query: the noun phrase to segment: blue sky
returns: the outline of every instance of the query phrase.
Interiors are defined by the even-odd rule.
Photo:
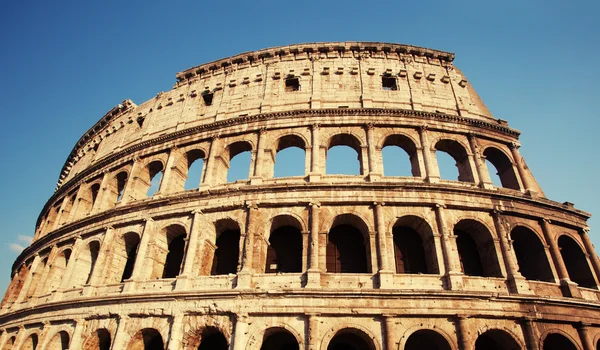
[[[597,24],[600,1],[435,1],[345,2],[195,1],[32,1],[1,1],[0,9],[0,114],[2,129],[0,148],[4,168],[0,175],[0,290],[5,290],[16,253],[14,244],[27,246],[27,236],[32,236],[36,218],[54,188],[61,167],[78,138],[111,108],[127,98],[140,103],[173,86],[176,72],[205,62],[247,51],[293,43],[327,41],[376,41],[412,44],[456,53],[455,63],[465,74],[495,117],[509,120],[509,125],[523,131],[521,152],[549,198],[560,202],[570,200],[578,208],[600,215],[598,171],[600,166],[596,139],[600,126],[600,109],[595,105],[600,99],[600,31]],[[600,221],[593,217],[589,222],[595,244],[600,244]]]

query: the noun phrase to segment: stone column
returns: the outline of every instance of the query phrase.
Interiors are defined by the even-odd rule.
[[[551,221],[547,219],[544,219],[540,222],[545,239],[550,248],[551,255],[557,271],[562,291],[564,296],[571,297],[581,298],[581,294],[576,284],[570,280],[567,270],[561,255],[559,247],[551,226]]]
[[[184,190],[185,180],[187,177],[187,169],[182,169],[180,163],[183,156],[179,148],[174,146],[170,150],[161,181],[159,189],[155,195],[159,194],[163,195]]]
[[[532,189],[531,182],[525,169],[524,168],[522,158],[519,153],[518,149],[520,145],[516,143],[512,143],[509,145],[511,150],[514,162],[516,165],[519,177],[526,193],[535,194],[535,191]]]
[[[442,251],[444,259],[444,273],[446,281],[446,288],[451,289],[460,289],[462,285],[462,273],[457,264],[459,262],[459,258],[455,242],[456,237],[448,232],[445,221],[445,214],[444,216],[445,205],[435,205],[436,220],[438,231],[441,236]]]
[[[319,335],[318,323],[318,319],[319,313],[313,313],[311,314],[307,314],[307,326],[308,330],[307,333],[308,337],[307,342],[307,350],[318,350],[320,344],[318,343],[320,338]]]
[[[258,207],[256,203],[246,202],[247,210],[246,230],[245,234],[244,247],[242,253],[242,267],[238,274],[237,288],[249,288],[253,271],[253,265],[255,225],[256,216],[258,213]]]
[[[193,275],[198,275],[193,273],[194,264],[196,257],[198,249],[198,237],[200,234],[201,227],[200,226],[202,214],[201,210],[195,210],[191,212],[193,213],[192,222],[188,240],[187,241],[187,248],[185,254],[185,258],[183,264],[183,270],[181,274],[177,276],[176,289],[178,290],[187,288],[187,280]]]
[[[485,164],[484,158],[480,152],[480,148],[476,137],[473,133],[468,134],[469,145],[471,149],[471,152],[473,155],[477,173],[480,181],[478,185],[483,188],[494,188],[489,174],[489,170]]]
[[[597,278],[597,280],[600,279],[600,261],[596,253],[593,245],[589,237],[589,228],[585,228],[580,230],[579,231],[580,235],[582,239],[586,252],[589,256],[593,268]]]
[[[501,211],[497,210],[493,210],[492,215],[499,240],[507,274],[509,291],[512,293],[525,294],[533,294],[533,291],[530,290],[526,281],[519,271],[518,263],[515,256],[512,252],[509,236],[504,227]]]
[[[125,315],[120,315],[117,328],[114,336],[114,340],[111,349],[117,350],[118,349],[126,349],[127,332],[126,330],[127,324],[129,320],[129,316]]]
[[[248,314],[237,314],[236,317],[235,327],[233,339],[233,343],[232,350],[245,350],[245,346],[247,341],[248,323]]]
[[[133,164],[129,172],[128,178],[124,187],[122,197],[119,203],[120,205],[124,205],[131,201],[135,200],[135,188],[136,178],[139,172],[142,165],[142,161],[138,158],[133,159]]]
[[[144,219],[145,221],[138,250],[133,269],[131,277],[125,281],[125,285],[123,291],[126,292],[132,291],[135,286],[135,282],[140,280],[142,273],[143,269],[148,267],[144,266],[147,250],[149,244],[151,239],[154,220],[150,217]]]
[[[456,320],[456,329],[459,347],[459,349],[472,349],[473,347],[471,343],[471,337],[470,337],[466,323],[467,321],[467,317],[463,315],[456,315],[455,322]]]
[[[217,171],[216,166],[216,154],[218,151],[220,140],[218,134],[212,138],[211,141],[206,164],[205,165],[205,171],[203,174],[203,180],[201,184],[200,189],[204,189],[211,186],[215,185],[214,181],[215,177],[215,172]]]
[[[368,177],[369,181],[376,181],[382,176],[378,162],[375,142],[373,132],[374,134],[374,127],[372,123],[370,123],[363,126],[366,132],[367,140],[369,164],[369,172]]]
[[[70,282],[73,274],[78,256],[83,244],[83,240],[81,236],[77,236],[75,241],[72,247],[71,255],[64,272],[63,276],[64,276],[59,288],[59,291],[71,288]]]
[[[81,198],[86,188],[86,184],[82,182],[82,183],[79,184],[79,187],[75,196],[75,199],[71,208],[71,210],[67,222],[72,222],[78,219],[84,215],[79,214],[78,212],[80,205]],[[43,233],[41,229],[42,228],[41,223],[40,228],[40,232]]]
[[[395,334],[395,324],[393,315],[387,315],[383,314],[384,322],[384,326],[385,328],[384,333],[385,335],[383,343],[385,344],[383,349],[390,350],[396,350],[398,346],[397,345],[394,334]]]
[[[18,296],[16,298],[13,304],[16,305],[24,300],[27,296],[28,289],[30,288],[30,285],[33,278],[34,272],[38,267],[40,263],[41,259],[41,257],[37,254],[36,254],[27,274],[24,281]]]
[[[172,321],[167,349],[168,350],[179,350],[182,348],[183,326],[183,314],[178,314],[172,317]]]
[[[431,149],[427,135],[427,125],[423,125],[418,129],[419,133],[425,167],[426,174],[423,174],[426,181],[431,183],[435,183],[439,182],[440,176],[437,167],[434,163],[432,158]]]
[[[93,286],[97,285],[101,283],[105,273],[106,269],[111,268],[108,266],[106,266],[106,262],[107,256],[111,253],[110,248],[111,244],[114,240],[114,228],[111,226],[107,226],[102,243],[94,269],[92,275],[90,279],[89,285]]]
[[[539,344],[538,337],[535,331],[534,326],[533,320],[527,317],[522,319],[521,320],[521,324],[523,331],[526,344],[527,350],[539,350]]]
[[[64,215],[64,211],[70,201],[70,195],[66,194],[61,204],[53,226],[52,230],[56,229],[62,226],[66,220],[67,219],[62,216]]]
[[[83,343],[82,334],[84,330],[84,319],[78,319],[77,318],[76,323],[71,339],[69,348],[74,349],[79,348],[83,348]]]
[[[576,327],[584,350],[594,350],[596,349],[590,336],[588,331],[589,329],[590,324],[580,322]]]
[[[311,171],[309,174],[309,181],[313,182],[314,181],[320,181],[321,176],[322,172],[320,168],[320,149],[319,132],[320,124],[313,124],[311,130],[312,143],[311,158],[312,156],[311,163]]]
[[[91,210],[91,214],[97,213],[107,208],[106,198],[109,191],[107,189],[107,184],[110,178],[110,173],[104,170],[102,179],[100,185],[99,193],[97,195],[95,202],[94,202]]]
[[[390,267],[387,254],[388,251],[386,238],[387,236],[386,223],[383,206],[386,204],[382,202],[375,202],[374,204],[377,235],[377,253],[379,269],[379,276],[380,288],[390,288],[393,284],[393,273]]]
[[[309,268],[307,272],[307,281],[306,288],[320,288],[320,276],[321,272],[319,266],[319,230],[320,220],[319,216],[320,212],[320,203],[316,202],[312,202],[309,204],[310,208],[310,235],[309,258]]]
[[[264,155],[264,142],[266,132],[266,128],[261,128],[257,135],[257,143],[256,156],[254,164],[253,174],[250,178],[250,184],[258,184],[262,183],[263,177],[264,171],[263,173]]]

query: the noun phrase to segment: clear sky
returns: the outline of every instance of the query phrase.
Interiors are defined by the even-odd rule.
[[[40,210],[53,191],[62,165],[78,138],[109,110],[126,98],[140,103],[172,87],[177,72],[199,64],[247,51],[294,43],[328,41],[378,41],[417,45],[456,53],[455,65],[462,70],[495,117],[508,120],[510,126],[522,131],[522,154],[549,198],[560,202],[571,201],[578,208],[600,216],[600,196],[598,141],[600,126],[600,67],[600,30],[598,25],[599,1],[353,1],[240,1],[135,1],[8,0],[0,2],[0,151],[4,167],[0,179],[0,291],[5,290],[19,245],[27,245]],[[600,220],[594,217],[589,222],[596,245],[600,244]]]

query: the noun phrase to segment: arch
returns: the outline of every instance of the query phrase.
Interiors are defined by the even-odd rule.
[[[48,260],[48,256],[42,258],[33,271],[32,276],[30,280],[29,287],[26,294],[27,297],[30,297],[40,292],[43,288],[43,281],[42,277],[46,271],[45,271],[47,266]]]
[[[88,243],[82,252],[78,254],[75,266],[73,271],[72,278],[71,287],[80,287],[84,285],[84,284],[88,284],[91,279],[92,274],[94,270],[96,261],[99,253],[100,248],[100,244],[98,240],[93,240]]]
[[[488,162],[491,163],[496,170],[502,187],[516,190],[520,190],[520,186],[510,158],[502,151],[494,147],[490,146],[484,150],[483,155]]]
[[[12,278],[5,294],[2,300],[1,306],[3,307],[7,305],[15,302],[19,296],[22,290],[30,270],[30,265],[23,263],[17,272]]]
[[[16,339],[16,336],[11,336],[5,343],[2,349],[3,350],[12,350],[14,344]]]
[[[502,277],[502,273],[500,267],[494,241],[490,231],[485,225],[478,221],[471,219],[463,219],[454,226],[454,235],[457,237],[456,242],[462,270],[465,275],[487,277]]]
[[[410,137],[400,134],[394,134],[386,137],[382,146],[382,154],[384,175],[389,177],[389,171],[386,173],[386,169],[391,169],[392,159],[388,160],[385,151],[386,148],[397,147],[403,150],[408,157],[410,172],[412,176],[419,177],[421,176],[416,144]],[[395,165],[396,159],[393,159]]]
[[[327,350],[377,350],[373,337],[370,336],[362,330],[357,328],[345,328],[336,332],[336,334],[332,337],[327,346]]]
[[[302,255],[303,249],[302,234],[299,228],[300,225],[295,218],[288,216],[281,215],[273,218],[272,222],[271,231],[269,237],[269,244],[267,248],[265,272],[269,273],[282,272],[302,272]]]
[[[162,178],[164,170],[164,165],[162,161],[158,160],[153,160],[155,161],[150,162],[146,168],[147,178],[147,182],[145,185],[145,193],[146,197],[151,197],[155,195],[159,191],[161,182],[162,182]]]
[[[225,151],[227,157],[226,161],[225,182],[232,182],[249,178],[251,175],[251,160],[250,154],[253,149],[252,145],[246,141],[238,141],[230,144]],[[249,159],[240,159],[239,164],[233,159],[245,153]],[[232,166],[232,161],[235,164]]]
[[[479,335],[475,343],[475,350],[521,350],[522,346],[516,341],[514,337],[505,331],[497,329],[490,329]]]
[[[412,215],[408,215],[400,218],[396,221],[392,229],[396,267],[396,273],[422,273],[435,274],[439,273],[439,267],[435,247],[433,232],[429,224],[422,218]]]
[[[305,175],[306,169],[305,170],[306,154],[306,141],[300,136],[295,134],[291,134],[280,137],[276,142],[275,155],[275,160],[273,172],[274,177],[295,176],[301,176]]]
[[[332,273],[369,273],[370,271],[368,256],[368,250],[370,246],[368,228],[364,221],[356,215],[348,214],[344,214],[336,216],[328,235],[328,241],[326,249],[326,271]]]
[[[240,248],[240,238],[241,234],[239,226],[233,219],[223,219],[215,222],[215,227],[217,235],[211,271],[211,275],[236,274],[239,260]]]
[[[449,155],[453,158],[456,163],[456,167],[458,171],[458,176],[457,180],[463,182],[474,182],[473,172],[470,164],[468,154],[466,148],[462,144],[457,141],[449,139],[441,139],[435,144],[434,148],[436,152],[443,152]]]
[[[159,331],[155,329],[151,328],[146,328],[137,332],[132,338],[127,348],[129,350],[164,350],[164,343],[161,335]]]
[[[433,330],[429,329],[421,329],[412,333],[407,339],[404,348],[406,350],[419,350],[423,349],[438,350],[452,350],[449,341],[441,334]]]
[[[127,279],[131,278],[137,256],[137,251],[139,247],[140,239],[139,235],[134,232],[128,232],[122,236],[123,244],[123,249],[120,253],[124,253],[125,261],[122,268],[117,271],[122,271],[120,282],[122,282]]]
[[[548,333],[544,339],[543,344],[543,350],[578,350],[578,347],[569,338],[562,334],[558,333]]]
[[[129,176],[127,171],[120,171],[115,177],[115,192],[113,195],[115,202],[116,203],[120,202],[123,196],[124,190]]]
[[[163,278],[173,278],[179,275],[185,251],[185,239],[187,235],[185,227],[178,224],[172,224],[167,226],[162,230],[162,234],[157,239],[157,250],[155,271],[162,270],[159,275]]]
[[[64,330],[56,333],[47,344],[45,348],[45,349],[50,350],[68,350],[69,348],[70,338],[69,334],[65,331]]]
[[[329,158],[329,153],[333,147],[340,146],[345,146],[350,148],[354,150],[357,154],[358,168],[358,172],[344,170],[341,174],[356,175],[356,173],[361,175],[364,174],[362,155],[361,143],[359,139],[355,136],[351,134],[347,133],[343,133],[334,135],[330,138],[327,146],[326,162],[326,174],[335,174],[337,173],[330,170],[328,166],[331,162],[327,161]]]
[[[588,264],[586,255],[582,250],[578,243],[574,239],[564,233],[558,239],[558,244],[562,258],[567,269],[570,279],[583,287],[592,288],[597,288],[596,282]]]
[[[204,175],[203,174],[204,162],[206,155],[204,151],[200,149],[193,149],[186,152],[185,157],[186,163],[185,165],[187,170],[186,177],[184,185],[184,190],[189,190],[193,189],[198,188]]]
[[[52,292],[56,290],[60,287],[69,260],[71,255],[71,249],[67,248],[61,251],[51,264],[49,273],[46,279],[44,288],[45,292]]]
[[[111,335],[109,331],[105,328],[98,328],[93,334],[89,336],[84,344],[83,349],[90,350],[110,350],[112,342]]]
[[[61,225],[68,222],[72,215],[73,206],[74,206],[76,199],[78,190],[74,190],[74,191],[67,195],[65,199],[63,199],[67,201],[65,206],[64,206],[61,214],[59,220],[59,222]]]
[[[39,340],[38,335],[34,333],[35,334],[30,334],[26,340],[23,343],[20,348],[20,350],[37,350]]]
[[[512,230],[510,234],[520,273],[528,280],[533,280],[551,282],[556,282],[548,260],[544,246],[540,240],[538,235],[529,228],[522,226],[515,226]]]
[[[279,327],[274,327],[268,329],[264,332],[261,350],[299,350],[299,343],[297,338],[291,333],[287,329]]]
[[[226,338],[220,330],[216,327],[208,326],[203,329],[200,336],[198,350],[227,350],[229,346],[229,343]]]

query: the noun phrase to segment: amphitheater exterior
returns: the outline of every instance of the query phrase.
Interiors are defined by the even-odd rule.
[[[20,254],[12,268],[12,279],[0,309],[0,349],[326,349],[386,350],[397,349],[600,349],[600,263],[589,238],[588,213],[546,198],[519,152],[519,132],[491,115],[463,74],[453,64],[454,54],[406,45],[363,42],[340,42],[293,45],[249,52],[178,72],[175,87],[139,105],[127,100],[112,109],[79,139],[63,166],[56,190],[39,215],[33,243]],[[356,152],[356,158],[342,160],[356,165],[359,175],[327,174],[329,150],[346,145]],[[275,177],[277,157],[294,148],[305,171],[294,176]],[[247,179],[227,182],[233,157],[250,154]],[[456,179],[441,178],[437,159],[445,153],[456,162]],[[403,164],[411,173],[398,176],[390,174],[389,162]],[[391,160],[381,154],[389,147],[406,156]],[[187,175],[193,166],[202,170],[196,178]]]

